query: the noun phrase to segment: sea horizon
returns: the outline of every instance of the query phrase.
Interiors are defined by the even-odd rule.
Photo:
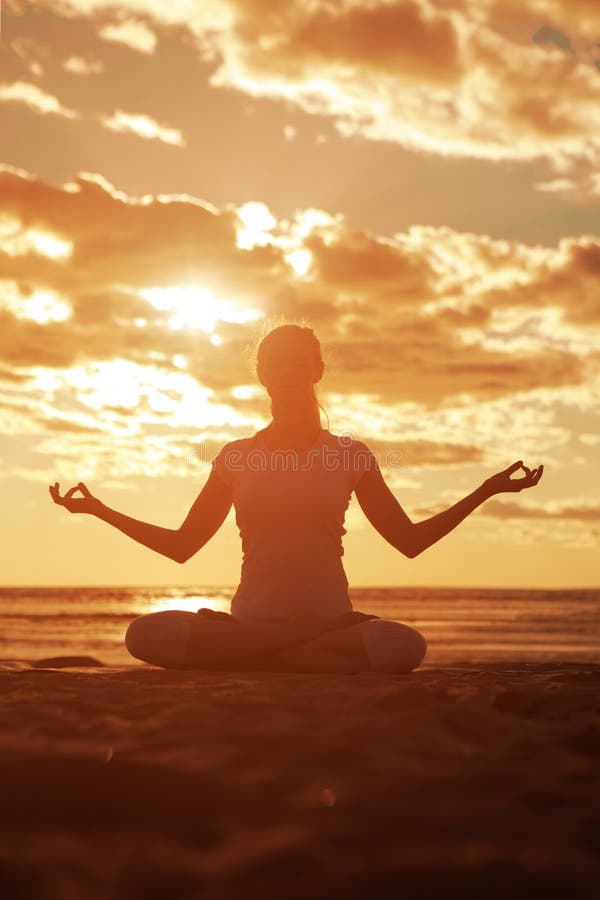
[[[203,583],[193,582],[179,583],[171,581],[162,583],[158,582],[89,582],[67,582],[53,583],[49,582],[31,583],[0,583],[0,590],[8,589],[35,588],[43,589],[70,588],[192,588],[199,587],[221,589],[231,589],[235,591],[237,584],[229,582],[225,583],[211,582]],[[543,585],[514,585],[510,586],[494,585],[486,585],[432,584],[428,585],[401,583],[397,582],[393,584],[350,584],[349,590],[368,590],[408,588],[413,589],[426,589],[439,590],[448,588],[454,590],[476,590],[480,591],[491,590],[523,591],[528,590],[537,591],[541,590],[551,592],[583,590],[590,591],[600,591],[600,585],[568,585],[548,587]]]
[[[471,588],[407,586],[367,587],[350,586],[349,597],[354,609],[413,626],[425,636],[429,647],[424,665],[507,662],[549,663],[553,662],[600,663],[600,590],[595,588]],[[0,587],[0,659],[26,662],[61,656],[89,656],[106,665],[140,665],[124,647],[124,636],[130,621],[138,616],[166,609],[179,609],[193,613],[203,606],[229,613],[235,585],[163,585],[26,585]]]

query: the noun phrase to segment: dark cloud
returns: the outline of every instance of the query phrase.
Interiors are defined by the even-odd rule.
[[[290,4],[287,21],[280,15],[278,24],[282,39],[275,44],[273,49],[259,54],[248,50],[252,63],[260,69],[266,56],[270,68],[274,56],[282,63],[282,75],[289,69],[297,72],[299,64],[305,67],[320,63],[350,65],[380,73],[445,83],[458,79],[462,69],[458,40],[451,20],[441,13],[425,15],[422,5],[409,0],[403,2],[343,7],[306,7],[305,17],[298,16],[299,5]],[[243,0],[237,6],[250,14],[239,27],[239,32],[245,36],[254,28],[263,30],[263,20],[257,15],[256,4]]]
[[[423,255],[417,255],[360,231],[348,227],[344,229],[336,241],[326,241],[321,235],[313,235],[306,240],[305,245],[313,254],[320,283],[325,286],[349,290],[358,294],[366,290],[377,288],[381,294],[384,290],[397,302],[412,303],[422,301],[424,297],[431,296],[435,279],[427,258]]]
[[[563,50],[574,54],[569,38],[559,31],[548,26],[542,26],[532,37],[533,41],[539,44],[552,44]]]
[[[427,340],[412,339],[410,326],[393,330],[381,323],[379,337],[363,337],[352,343],[342,338],[335,341],[336,355],[341,371],[340,380],[349,392],[368,393],[385,402],[417,401],[432,409],[453,401],[458,394],[468,394],[474,402],[495,399],[522,391],[543,387],[554,388],[586,382],[589,372],[587,365],[574,354],[546,349],[520,356],[486,350],[476,345],[465,346],[451,333],[444,333],[441,328]]]
[[[581,327],[600,325],[600,238],[584,236],[578,239],[566,238],[561,242],[560,251],[555,258],[533,263],[526,283],[515,283],[504,289],[491,289],[483,294],[482,301],[498,308],[505,306],[526,305],[536,309],[554,306],[561,308],[566,320]]]

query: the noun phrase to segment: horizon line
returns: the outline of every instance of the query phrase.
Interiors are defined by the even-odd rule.
[[[443,584],[438,585],[400,584],[377,584],[353,585],[349,586],[349,590],[365,590],[415,588],[429,590],[433,590],[442,588],[470,590],[532,590],[549,591],[572,590],[600,590],[600,585],[565,585],[554,587],[527,585],[523,586],[465,585]],[[143,584],[137,583],[101,583],[87,584],[79,583],[43,584],[0,584],[0,590],[16,588],[172,588],[230,589],[235,591],[239,584],[220,584],[212,583],[204,584],[194,583],[184,584],[162,583]]]

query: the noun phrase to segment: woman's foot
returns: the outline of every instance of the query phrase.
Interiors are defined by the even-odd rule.
[[[362,613],[362,612],[353,610],[335,617],[332,619],[328,620],[326,631],[330,631],[342,629],[353,626],[361,622],[379,618],[379,617],[375,615]]]
[[[210,608],[201,608],[197,610],[197,614],[205,616],[207,618],[217,620],[217,619],[224,620],[230,620],[234,622],[238,621],[234,617],[227,613],[219,611],[214,610]]]

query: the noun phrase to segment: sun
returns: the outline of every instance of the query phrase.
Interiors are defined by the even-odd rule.
[[[212,336],[219,321],[243,323],[263,317],[263,312],[246,306],[244,307],[231,301],[215,297],[211,292],[201,286],[171,286],[142,289],[139,292],[140,296],[147,301],[157,310],[171,313],[166,324],[173,330],[192,329],[197,328]]]

